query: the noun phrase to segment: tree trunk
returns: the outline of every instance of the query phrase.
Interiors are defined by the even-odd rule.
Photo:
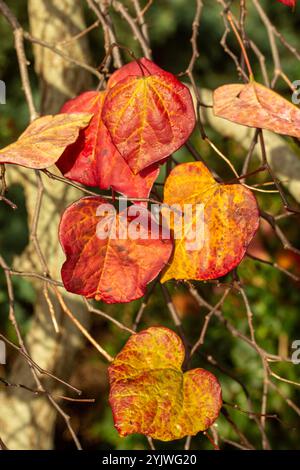
[[[37,300],[33,317],[25,342],[31,356],[39,366],[67,380],[72,371],[75,356],[83,344],[82,336],[73,326],[62,311],[54,295],[48,294],[55,309],[57,320],[61,330],[60,334],[55,333],[50,317],[48,303],[43,292],[43,281],[33,281],[37,292]],[[53,449],[53,439],[56,417],[56,411],[45,396],[36,396],[22,389],[15,390],[10,388],[0,394],[1,407],[0,422],[1,437],[9,449]],[[83,14],[80,4],[77,0],[29,0],[28,4],[31,34],[34,36],[61,47],[72,57],[83,62],[89,62],[89,53],[86,37],[62,44],[85,28]],[[88,88],[91,83],[91,78],[85,70],[71,64],[47,49],[35,44],[34,48],[35,68],[40,80],[41,94],[41,114],[57,113],[64,101]],[[60,268],[64,259],[57,235],[60,216],[66,206],[80,197],[80,192],[69,186],[42,176],[45,188],[38,224],[37,238],[51,274],[54,279],[60,280]],[[18,183],[24,187],[28,214],[29,227],[32,226],[37,198],[37,179],[34,171],[11,166],[7,170],[7,184]],[[44,272],[32,240],[21,256],[15,259],[14,266],[18,271]],[[20,355],[11,368],[10,381],[35,387],[28,365]],[[65,295],[65,299],[73,313],[86,327],[89,322],[89,316],[76,296]],[[58,393],[56,382],[43,379],[43,383],[52,394]],[[50,169],[55,173],[55,168]]]

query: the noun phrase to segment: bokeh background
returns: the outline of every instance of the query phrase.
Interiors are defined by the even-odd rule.
[[[275,354],[291,356],[291,343],[300,337],[300,284],[272,267],[245,258],[238,270],[253,309],[257,340],[263,348]],[[149,445],[144,437],[136,435],[121,439],[113,426],[112,415],[108,403],[107,367],[94,349],[87,345],[78,354],[70,381],[84,392],[84,396],[96,398],[95,404],[63,404],[65,410],[71,415],[74,427],[85,449],[146,449]],[[212,320],[201,352],[203,357],[197,358],[194,365],[206,367],[217,375],[222,384],[225,401],[247,410],[247,399],[239,381],[245,385],[254,403],[256,412],[260,413],[262,372],[259,358],[251,348],[229,334],[219,322]],[[191,56],[190,37],[195,5],[193,0],[154,0],[147,17],[154,59],[162,67],[176,74],[185,70]],[[198,85],[212,89],[222,84],[237,81],[236,67],[220,45],[224,24],[215,2],[206,0],[198,40],[200,55],[194,70]],[[0,78],[7,84],[7,103],[0,106],[0,131],[1,147],[15,140],[28,123],[29,116],[21,85],[11,31],[5,20],[0,16]],[[14,256],[21,253],[28,243],[26,203],[22,187],[16,185],[10,188],[7,196],[17,204],[19,210],[15,211],[1,201],[0,206],[0,250],[9,265]],[[286,403],[277,392],[271,389],[268,398],[268,413],[279,417],[267,419],[267,431],[273,449],[298,449],[300,441],[299,416]],[[300,257],[288,250],[284,250],[268,225],[263,223],[251,249],[253,254],[274,262],[300,276]],[[199,307],[180,284],[169,283],[170,292],[191,343],[197,339],[206,311]],[[300,4],[294,12],[273,0],[261,1],[274,24],[294,46],[299,46]],[[16,313],[24,336],[30,324],[36,297],[35,291],[28,279],[15,276]],[[113,356],[122,348],[128,336],[113,325],[95,317],[91,332]],[[157,287],[148,304],[140,327],[160,324],[173,328],[173,324],[159,288]],[[272,64],[267,34],[254,10],[247,18],[246,30],[265,54],[267,67],[271,72]],[[227,407],[231,419],[256,448],[261,448],[261,437],[251,415]],[[236,295],[230,295],[224,303],[223,312],[241,332],[247,333],[247,320],[242,302]],[[241,170],[245,153],[241,145],[223,137],[208,129],[209,135],[230,158],[237,169]],[[0,271],[0,329],[12,342],[17,340],[8,318],[8,300],[4,274]],[[126,305],[106,305],[99,303],[98,307],[130,326],[142,302],[137,301]],[[226,180],[232,178],[230,171],[198,137],[193,137],[193,143],[210,166]],[[279,45],[283,69],[291,81],[300,79],[300,64]],[[293,246],[300,248],[299,218],[289,218],[280,224]],[[300,365],[274,363],[271,368],[278,374],[292,381],[300,381]],[[62,420],[58,418],[55,433],[55,449],[73,448],[73,444]],[[95,63],[100,63],[104,55],[102,34],[95,28],[88,37]],[[271,213],[278,214],[282,207],[279,195],[257,195],[261,207]],[[122,22],[116,17],[119,42],[140,53],[135,41]],[[197,283],[197,288],[210,303],[214,304],[222,291],[218,286],[208,283]],[[25,29],[29,28],[26,0],[8,2]],[[218,433],[226,439],[238,441],[238,436],[225,418],[221,415],[218,421]],[[300,405],[299,387],[277,381],[280,392]],[[199,435],[192,440],[192,449],[211,449],[211,444],[205,436]],[[231,377],[206,362],[205,355],[212,353],[225,371],[230,371]],[[30,66],[35,102],[39,104],[40,96],[37,77]],[[276,89],[289,99],[291,94],[286,84],[279,80]],[[157,448],[182,448],[183,441],[168,444],[156,443]],[[184,149],[175,155],[178,161],[190,161],[190,155]],[[15,353],[9,350],[8,364],[5,368],[0,366],[0,375],[5,376]],[[94,22],[93,13],[85,6],[86,24]],[[259,67],[254,58],[252,62],[257,79],[261,80]],[[230,35],[229,42],[234,50],[239,53],[234,36]],[[32,48],[26,43],[26,50],[29,60],[33,61]],[[256,184],[264,180],[256,174]],[[291,141],[294,150],[300,154],[295,144]],[[222,448],[232,448],[225,444]]]

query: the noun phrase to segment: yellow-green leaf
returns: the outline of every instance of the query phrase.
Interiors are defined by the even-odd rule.
[[[152,327],[130,337],[122,351],[118,354],[109,368],[110,387],[110,403],[113,411],[115,426],[121,436],[125,436],[133,433],[140,433],[164,441],[179,439],[189,435],[194,435],[208,428],[217,418],[222,405],[221,388],[215,376],[211,373],[203,369],[194,369],[183,373],[181,369],[185,354],[182,341],[173,331],[162,327]]]

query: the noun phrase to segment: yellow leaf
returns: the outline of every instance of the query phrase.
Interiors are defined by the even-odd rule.
[[[179,217],[176,221],[176,210],[170,212],[175,214],[164,222],[174,230],[175,246],[174,253],[161,278],[161,282],[165,282],[170,279],[185,279],[204,280],[217,278],[225,275],[239,264],[243,257],[250,242],[258,229],[259,223],[259,213],[256,200],[251,191],[240,184],[225,185],[217,183],[205,165],[200,162],[177,165],[170,174],[166,182],[164,192],[164,203],[170,206],[177,205],[181,212]],[[164,210],[164,214],[171,211]]]

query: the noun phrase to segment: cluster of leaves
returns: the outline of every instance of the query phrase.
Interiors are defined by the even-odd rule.
[[[178,164],[169,174],[164,187],[164,204],[170,206],[176,204],[184,210],[184,204],[192,204],[193,210],[191,225],[181,238],[164,239],[158,226],[159,237],[152,239],[149,235],[150,225],[157,224],[150,213],[143,208],[143,216],[138,216],[141,205],[133,204],[134,211],[116,214],[107,220],[107,213],[99,213],[98,208],[104,203],[108,211],[114,207],[101,196],[84,197],[67,208],[62,217],[59,230],[59,238],[67,258],[62,268],[62,278],[67,291],[110,303],[130,302],[144,295],[147,284],[159,275],[162,283],[170,279],[203,280],[219,278],[235,268],[241,261],[259,226],[259,212],[256,200],[251,191],[241,184],[226,184],[217,182],[203,162]],[[67,102],[58,115],[39,118],[30,125],[17,141],[0,151],[0,163],[16,164],[36,169],[44,169],[56,163],[65,177],[85,185],[105,189],[111,188],[132,200],[147,199],[159,172],[159,166],[186,142],[193,130],[196,121],[192,98],[189,89],[173,75],[163,70],[145,58],[127,64],[109,78],[106,91],[89,91]],[[183,374],[181,368],[184,357],[184,347],[179,337],[166,328],[154,327],[132,336],[109,368],[111,391],[110,399],[116,426],[121,435],[139,432],[161,440],[177,439],[207,429],[218,416],[221,405],[221,390],[216,378],[207,371],[196,369]],[[269,89],[251,80],[247,85],[234,84],[221,87],[214,92],[214,115],[248,126],[299,137],[300,112],[297,108]],[[200,204],[204,206],[204,237],[200,248],[189,250],[187,242],[197,216],[196,206]],[[140,237],[110,237],[112,228],[134,220],[138,226]],[[106,223],[107,238],[97,236],[97,226]],[[171,219],[170,228],[176,230]]]

